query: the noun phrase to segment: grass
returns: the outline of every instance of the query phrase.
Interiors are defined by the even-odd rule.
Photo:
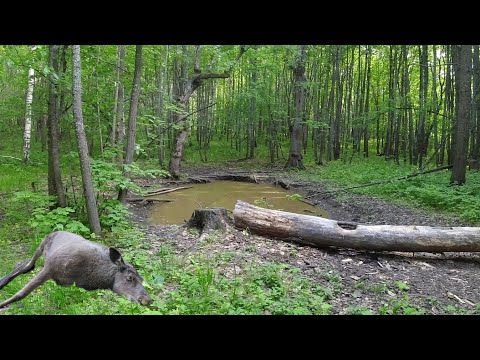
[[[347,314],[350,315],[373,315],[374,313],[372,310],[366,307],[362,306],[352,306],[347,309]]]
[[[439,213],[446,216],[455,216],[465,223],[474,224],[480,224],[480,172],[472,171],[467,171],[467,183],[463,186],[449,186],[450,172],[447,170],[411,178],[407,180],[393,181],[384,184],[348,190],[353,193],[362,194],[378,197],[404,205],[412,207],[419,207],[432,212]],[[378,181],[385,181],[413,173],[417,168],[407,165],[398,165],[377,156],[366,159],[354,158],[351,163],[340,160],[329,162],[323,166],[312,166],[303,172],[291,172],[292,177],[300,180],[321,181],[331,188],[346,188]],[[342,196],[341,190],[337,195]]]
[[[44,166],[23,165],[15,164],[0,164],[0,192],[6,192],[19,191],[32,190],[32,183],[35,183],[37,187],[42,188],[45,184],[44,180],[46,169]]]

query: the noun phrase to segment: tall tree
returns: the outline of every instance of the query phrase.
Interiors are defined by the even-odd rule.
[[[432,125],[434,140],[434,151],[436,152],[435,159],[436,159],[435,164],[439,165],[439,156],[438,152],[439,148],[438,137],[438,110],[439,108],[437,90],[437,50],[435,44],[433,47],[433,56],[432,79],[432,102],[433,120]]]
[[[157,130],[158,136],[158,144],[159,148],[158,153],[159,164],[162,166],[164,165],[165,157],[165,134],[166,129],[164,119],[164,100],[166,83],[168,64],[169,47],[167,44],[166,49],[165,60],[162,65],[163,67],[163,74],[160,66],[155,66],[156,74],[157,90],[157,94],[155,110],[155,114],[159,121]],[[155,63],[157,64],[157,60]]]
[[[305,168],[302,161],[302,139],[303,135],[302,128],[302,123],[306,80],[305,75],[306,45],[299,45],[294,67],[293,69],[294,77],[295,108],[295,116],[291,134],[290,149],[289,158],[284,168],[296,168],[304,170]]]
[[[117,133],[122,133],[122,139],[125,132],[124,129],[120,129],[123,124],[123,78],[124,69],[125,51],[125,45],[119,45],[118,48],[117,54],[116,75],[115,88],[114,115],[113,113],[112,127],[110,137],[110,142],[113,147],[116,143],[119,137]]]
[[[32,106],[33,94],[35,78],[35,70],[32,68],[30,68],[28,74],[28,83],[26,97],[26,111],[25,118],[24,135],[23,158],[25,163],[29,161],[30,153],[31,130],[32,126]]]
[[[471,153],[472,158],[477,160],[480,159],[480,56],[479,45],[474,45],[473,72],[473,82],[474,80],[473,89],[473,109],[474,114],[472,124],[473,122],[472,130],[473,134],[472,138],[473,140],[472,155]]]
[[[369,121],[370,101],[369,103],[370,98],[370,94],[371,72],[371,61],[372,57],[371,50],[370,46],[367,46],[366,50],[366,61],[367,73],[365,101],[364,111],[365,115],[365,123],[363,131],[364,135],[364,145],[363,156],[368,158],[369,154],[369,139],[370,135],[369,131],[370,119]]]
[[[116,126],[117,142],[123,150],[123,144],[125,136],[126,130],[125,132],[124,109],[124,81],[125,65],[126,45],[119,45],[118,50],[118,68],[119,72],[118,79],[117,98],[116,117]],[[123,154],[120,150],[119,155],[119,162],[123,164]]]
[[[140,84],[142,68],[142,45],[136,45],[134,78],[133,80],[132,93],[130,101],[129,117],[128,120],[127,141],[125,153],[124,165],[130,165],[133,161],[136,138],[136,124],[138,108],[138,103],[140,91]],[[123,203],[125,203],[127,194],[127,189],[120,189],[118,199]],[[124,171],[124,176],[129,176],[128,171]]]
[[[90,161],[86,136],[84,126],[82,108],[82,93],[81,68],[80,45],[73,45],[72,48],[73,55],[72,59],[73,65],[72,73],[73,81],[73,107],[77,140],[84,194],[86,200],[87,214],[91,231],[92,231],[97,235],[101,235],[101,229],[96,201],[92,179]]]
[[[256,137],[255,134],[255,120],[257,115],[256,112],[257,81],[256,58],[256,54],[254,51],[251,60],[250,58],[250,63],[252,67],[250,81],[251,93],[249,101],[249,113],[247,127],[247,138],[246,140],[247,144],[246,159],[253,159],[255,156],[254,152],[255,152]]]
[[[181,83],[180,90],[176,95],[174,100],[176,105],[174,116],[174,122],[178,128],[173,145],[172,153],[169,165],[169,172],[173,178],[178,178],[180,174],[180,164],[188,134],[187,129],[188,125],[187,121],[188,109],[188,103],[191,96],[200,85],[207,79],[224,78],[228,78],[233,68],[245,51],[245,46],[240,46],[240,52],[236,60],[229,69],[223,73],[202,73],[200,66],[200,45],[196,45],[195,49],[193,74],[187,79],[180,79]],[[183,61],[186,61],[185,55]]]
[[[420,69],[420,89],[419,94],[420,106],[418,127],[417,136],[418,162],[419,168],[422,168],[423,164],[423,158],[426,154],[427,149],[426,144],[426,123],[427,105],[428,83],[428,45],[423,45],[419,47]]]
[[[455,84],[457,95],[456,118],[454,126],[454,148],[452,148],[453,167],[450,182],[454,184],[461,185],[465,183],[468,143],[468,128],[470,119],[471,103],[471,76],[472,54],[472,45],[456,45],[454,48],[454,59],[453,64],[455,71]]]
[[[58,113],[57,109],[58,101],[58,77],[52,75],[58,73],[58,61],[59,45],[49,45],[49,65],[52,71],[49,78],[49,91],[48,114],[47,126],[48,132],[48,193],[57,197],[59,206],[64,207],[67,205],[64,189],[61,176],[60,163],[58,123]]]

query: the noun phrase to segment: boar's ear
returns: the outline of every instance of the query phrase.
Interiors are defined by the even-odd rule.
[[[110,247],[109,250],[109,254],[111,261],[117,265],[123,265],[123,261],[119,252],[119,251],[114,248]]]

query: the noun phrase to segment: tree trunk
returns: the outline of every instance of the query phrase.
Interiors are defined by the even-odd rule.
[[[64,208],[67,204],[61,176],[58,131],[58,114],[57,107],[58,97],[57,93],[58,85],[57,81],[52,75],[49,79],[49,92],[48,115],[47,127],[48,129],[48,191],[49,195],[57,196],[58,200],[58,205]],[[49,65],[55,74],[58,73],[58,55],[59,49],[58,45],[49,45]]]
[[[468,127],[470,118],[471,100],[471,65],[472,57],[471,53],[472,47],[468,45],[456,45],[455,48],[456,55],[453,62],[455,73],[455,81],[457,96],[457,103],[456,120],[454,126],[455,147],[452,150],[453,167],[450,182],[454,184],[461,185],[465,183],[468,143]]]
[[[333,134],[333,159],[337,161],[340,157],[341,147],[340,141],[341,135],[342,107],[343,97],[343,84],[341,76],[342,52],[342,45],[338,45],[336,51],[336,71],[335,73],[337,90],[336,90],[335,113],[334,127]]]
[[[117,53],[118,53],[116,68],[115,94],[114,106],[113,111],[114,112],[112,120],[112,125],[110,137],[110,142],[112,147],[115,146],[117,138],[117,132],[118,114],[117,109],[118,111],[118,105],[120,86],[121,61],[122,61],[120,56],[121,50],[120,52],[121,45],[119,45]]]
[[[369,140],[370,134],[369,130],[370,124],[370,119],[369,115],[370,107],[370,94],[371,72],[371,67],[372,51],[370,47],[371,46],[367,46],[366,52],[367,72],[365,103],[364,111],[365,115],[364,140],[364,147],[363,154],[364,158],[369,156]]]
[[[433,121],[432,126],[434,141],[434,150],[438,151],[439,146],[438,137],[438,114],[439,108],[438,104],[437,85],[437,64],[436,47],[434,44],[433,49],[433,58],[432,79],[432,99]],[[435,156],[435,165],[439,167],[439,156],[437,152]]]
[[[420,169],[423,167],[423,158],[426,154],[427,150],[425,138],[426,118],[428,87],[428,45],[422,45],[421,48],[419,45],[420,71],[420,82],[419,101],[420,105],[417,138],[418,165]]]
[[[304,85],[306,81],[305,75],[306,45],[300,45],[298,48],[298,52],[294,69],[294,73],[295,111],[295,117],[292,131],[291,132],[291,141],[289,158],[285,166],[286,169],[295,168],[303,170],[305,169],[302,160],[302,124],[304,101],[304,94],[305,92]]]
[[[474,139],[472,151],[472,158],[478,160],[480,159],[480,52],[479,45],[475,45],[474,48],[473,68],[474,70],[473,77],[474,81],[473,90],[473,107],[475,116],[473,120],[474,127],[473,125],[474,134],[473,139]]]
[[[444,62],[445,66],[443,72],[446,74],[445,79],[445,98],[443,106],[443,112],[446,116],[442,117],[441,145],[440,150],[440,161],[442,165],[445,161],[445,149],[447,153],[447,163],[452,165],[451,152],[450,146],[452,139],[448,130],[448,122],[446,121],[446,117],[453,118],[453,99],[452,70],[452,64],[451,66],[452,58],[451,53],[452,45],[445,45],[445,55]]]
[[[249,102],[249,112],[247,128],[247,144],[246,159],[253,159],[255,156],[255,145],[256,141],[255,130],[255,123],[257,116],[257,106],[256,102],[257,92],[257,79],[256,60],[255,55],[251,59],[250,63],[252,70],[250,81],[251,96]]]
[[[168,66],[168,61],[169,47],[167,44],[166,49],[165,61],[163,64],[164,71],[163,75],[160,66],[157,71],[157,96],[155,109],[155,113],[158,118],[159,123],[157,131],[158,135],[158,147],[159,145],[158,154],[159,164],[163,167],[165,160],[165,140],[164,140],[166,128],[166,124],[163,120],[164,87],[166,86],[166,78]]]
[[[66,91],[65,91],[67,87],[65,83],[65,76],[67,68],[67,58],[66,60],[67,50],[69,45],[63,45],[61,48],[58,77],[60,79],[58,84],[58,88],[59,104],[57,108],[57,120],[59,124],[59,138],[63,140],[63,133],[60,126],[64,115],[68,109],[65,106],[65,97]],[[68,130],[66,133],[67,134],[71,133]]]
[[[187,80],[181,79],[180,85],[175,101],[177,106],[175,112],[174,121],[178,128],[174,141],[169,167],[170,174],[173,178],[178,179],[180,175],[180,165],[184,149],[188,134],[187,129],[188,125],[187,121],[188,107],[188,102],[191,96],[195,91],[203,82],[205,80],[209,79],[222,78],[224,79],[229,77],[234,65],[235,65],[246,50],[243,46],[240,47],[240,51],[235,63],[233,63],[229,70],[223,73],[202,73],[199,67],[200,47],[198,44],[195,49],[194,70],[194,74]]]
[[[319,217],[260,208],[238,200],[233,213],[236,227],[247,229],[251,232],[256,234],[318,247],[337,247],[376,251],[439,252],[480,252],[480,227],[441,227],[419,226],[367,225],[357,224],[326,219]]]
[[[47,146],[47,124],[48,114],[45,114],[44,116],[43,114],[39,122],[40,130],[41,147],[41,151],[44,152]]]
[[[100,154],[103,155],[103,151],[104,147],[103,142],[102,127],[100,110],[100,101],[99,92],[100,94],[98,70],[100,59],[100,54],[101,46],[97,44],[97,56],[95,68],[94,72],[95,76],[95,81],[96,103],[96,115],[98,127],[97,130],[99,136],[100,148]]]
[[[26,110],[24,132],[23,160],[26,164],[29,161],[30,153],[31,134],[32,122],[32,107],[33,93],[35,77],[35,70],[32,68],[30,68],[28,74],[28,84],[26,96]]]
[[[389,65],[389,74],[388,97],[388,114],[386,130],[386,139],[384,147],[384,152],[386,160],[390,159],[394,154],[394,125],[396,122],[397,115],[396,108],[396,76],[395,76],[397,65],[397,50],[396,46],[392,45],[390,46]]]
[[[128,135],[126,147],[124,165],[132,164],[134,154],[136,135],[136,124],[138,107],[138,103],[140,91],[140,85],[142,66],[142,45],[136,45],[135,62],[135,67],[130,106],[128,124]],[[120,189],[118,199],[123,203],[126,203],[127,189]],[[129,176],[128,172],[124,170],[124,176],[127,177]]]
[[[91,173],[90,160],[88,152],[87,141],[84,127],[82,109],[82,94],[81,71],[80,45],[74,45],[72,48],[73,58],[72,56],[73,67],[72,71],[73,83],[73,107],[77,140],[84,193],[86,202],[87,212],[90,228],[96,235],[101,235],[101,228],[98,213]]]
[[[124,106],[124,84],[125,62],[125,56],[126,50],[125,45],[119,45],[118,54],[118,66],[119,70],[118,85],[118,95],[116,112],[117,130],[117,142],[123,151],[123,144],[125,136]],[[123,155],[122,151],[119,151],[119,162],[123,164]]]

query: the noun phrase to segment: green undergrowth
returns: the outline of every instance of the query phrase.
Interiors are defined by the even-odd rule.
[[[75,286],[65,287],[58,286],[52,281],[48,281],[23,300],[13,305],[6,313],[11,314],[204,314],[330,314],[332,306],[327,302],[331,297],[331,292],[300,274],[298,269],[286,265],[275,263],[257,264],[245,262],[232,270],[231,257],[224,253],[211,257],[200,255],[185,256],[176,254],[168,243],[163,243],[159,248],[146,241],[143,234],[137,228],[118,230],[101,241],[108,245],[116,245],[121,251],[125,260],[134,264],[144,278],[144,285],[154,301],[150,307],[144,307],[130,302],[108,290],[86,291]],[[30,273],[18,277],[1,291],[2,299],[11,296],[20,289],[38,272],[42,264],[41,260],[36,269]],[[0,263],[0,271],[5,274],[14,264],[14,256],[8,261]]]
[[[467,171],[467,180],[464,186],[451,186],[449,183],[451,172],[447,170],[429,174],[416,176],[409,179],[396,181],[394,179],[413,173],[417,168],[407,165],[397,165],[390,161],[385,161],[383,157],[372,157],[367,159],[354,158],[352,162],[340,160],[329,162],[323,166],[311,166],[305,172],[295,171],[290,172],[293,178],[312,181],[320,181],[327,185],[327,191],[333,189],[341,189],[369,183],[391,180],[393,181],[382,184],[336,192],[336,196],[344,196],[350,192],[379,197],[416,208],[419,207],[446,215],[454,215],[464,222],[471,224],[480,224],[480,172],[472,171]]]
[[[175,255],[170,245],[164,243],[152,257],[139,252],[133,252],[130,256],[133,263],[147,271],[146,281],[152,293],[156,295],[151,309],[144,311],[150,314],[328,314],[332,308],[327,302],[330,296],[328,291],[300,274],[298,270],[282,264],[270,263],[260,265],[246,263],[238,264],[238,270],[226,254],[218,254],[212,258],[201,255]]]

